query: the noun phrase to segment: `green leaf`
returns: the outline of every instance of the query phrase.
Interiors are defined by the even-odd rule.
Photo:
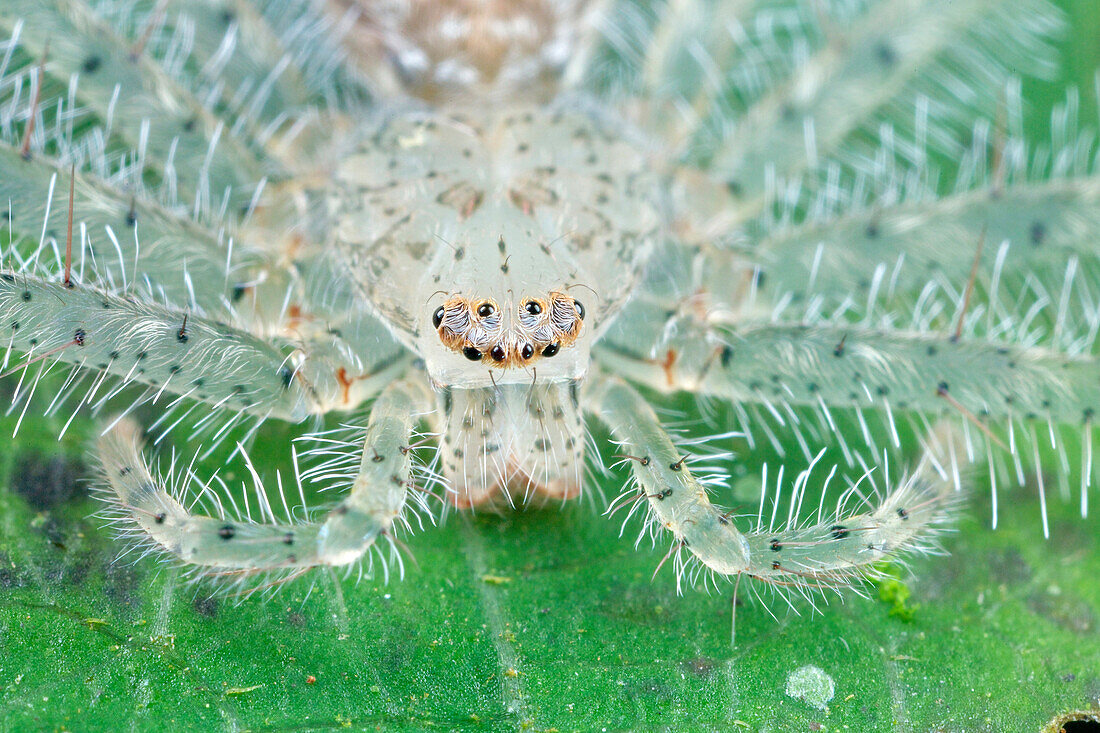
[[[81,493],[65,499],[66,471],[93,429],[85,420],[57,446],[58,422],[30,417],[0,463],[0,517],[0,713],[11,728],[211,727],[258,729],[335,728],[530,730],[732,726],[794,730],[876,729],[1035,730],[1060,711],[1088,707],[1100,692],[1100,545],[1093,522],[1080,520],[1075,502],[1050,501],[1051,540],[1042,540],[1037,499],[1031,489],[1002,490],[1000,527],[989,529],[989,499],[976,496],[946,544],[951,556],[918,560],[903,584],[883,586],[887,601],[850,598],[820,613],[772,617],[757,603],[738,608],[738,645],[730,646],[730,585],[719,594],[690,591],[678,598],[670,569],[650,578],[662,552],[617,536],[618,525],[584,504],[498,516],[458,515],[408,540],[416,560],[402,581],[340,580],[321,572],[265,601],[256,598],[233,605],[148,559],[132,565],[111,563],[118,547],[91,514],[96,504]],[[831,679],[835,693],[821,709],[796,684],[806,667],[816,667]],[[292,431],[273,426],[253,454],[258,465],[279,465]]]

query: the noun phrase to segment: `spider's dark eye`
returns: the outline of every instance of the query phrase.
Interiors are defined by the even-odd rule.
[[[528,300],[524,305],[526,312],[531,315],[538,315],[542,312],[542,308],[540,304],[533,300]]]
[[[584,307],[580,301],[574,300],[573,304],[576,312],[579,318],[583,321],[585,317],[586,312]]]
[[[543,349],[542,356],[545,357],[551,357],[557,354],[560,349],[560,344],[556,342],[550,344]]]
[[[481,352],[477,349],[473,347],[465,347],[463,350],[463,355],[468,359],[472,361],[479,361],[482,357]]]
[[[493,305],[489,303],[483,303],[477,307],[477,314],[483,318],[491,316],[494,313],[495,309]]]
[[[434,311],[432,318],[433,326],[437,329],[440,327],[445,313],[445,309],[444,306],[441,306]]]
[[[506,352],[503,346],[497,345],[492,348],[490,354],[493,360],[497,362],[503,362],[506,357]]]
[[[534,354],[534,347],[529,343],[524,343],[521,350],[521,355],[524,360],[530,360]]]

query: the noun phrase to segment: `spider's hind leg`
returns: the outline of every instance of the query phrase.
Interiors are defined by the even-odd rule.
[[[723,576],[746,575],[781,590],[793,590],[805,596],[857,586],[860,580],[876,575],[876,564],[908,553],[933,551],[935,546],[929,540],[950,517],[949,509],[957,497],[952,480],[953,473],[936,457],[948,453],[941,444],[930,447],[918,470],[889,490],[877,505],[870,502],[854,487],[842,497],[835,514],[820,512],[815,523],[801,523],[795,510],[790,520],[774,526],[758,521],[758,526],[744,533],[736,528],[733,516],[711,503],[709,496],[642,396],[626,383],[611,378],[598,380],[591,395],[602,419],[629,454],[635,480],[650,509],[649,526],[669,531],[674,537],[673,551],[688,549],[706,569]],[[845,507],[859,497],[859,508],[849,513]]]
[[[348,565],[361,559],[381,535],[388,533],[405,507],[413,467],[409,441],[425,398],[408,382],[397,382],[385,390],[375,401],[366,430],[362,458],[349,494],[316,522],[295,522],[288,515],[285,522],[277,521],[269,504],[259,512],[268,522],[239,517],[194,515],[185,504],[182,494],[152,472],[143,457],[136,424],[125,419],[98,441],[105,500],[121,526],[155,552],[165,553],[210,575],[242,577],[269,571],[294,576],[311,567]]]

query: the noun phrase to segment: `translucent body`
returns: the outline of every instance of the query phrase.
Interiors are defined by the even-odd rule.
[[[473,301],[491,299],[507,317],[518,316],[523,301],[563,292],[588,301],[583,332],[575,343],[537,364],[538,380],[577,380],[587,373],[590,347],[638,285],[643,267],[660,234],[658,179],[645,149],[609,121],[561,104],[554,106],[398,114],[369,131],[353,153],[342,160],[334,176],[330,206],[337,253],[361,291],[361,303],[382,318],[400,340],[422,357],[434,385],[464,388],[533,381],[535,374],[518,369],[495,373],[443,347],[430,316],[456,294]]]
[[[2,368],[17,380],[11,408],[28,409],[44,375],[59,364],[73,369],[47,407],[106,408],[130,385],[145,387],[129,406],[153,402],[165,431],[191,418],[218,443],[249,418],[246,445],[265,419],[301,420],[340,411],[350,433],[307,433],[317,444],[299,478],[349,490],[323,515],[277,518],[255,470],[260,516],[227,510],[208,482],[198,492],[210,511],[201,515],[186,487],[147,468],[132,421],[111,419],[99,448],[108,509],[137,541],[206,572],[297,574],[312,566],[355,564],[401,529],[406,503],[432,510],[433,489],[458,508],[579,495],[585,486],[586,415],[608,427],[631,477],[616,505],[645,513],[647,531],[670,534],[679,577],[692,577],[682,553],[714,576],[755,579],[803,594],[846,587],[909,550],[929,550],[960,483],[956,462],[985,455],[994,479],[1010,470],[1023,482],[1022,454],[1039,451],[1040,430],[1082,430],[1081,513],[1092,477],[1091,427],[1098,403],[1095,225],[1099,191],[1088,137],[1059,139],[1050,165],[1011,139],[987,161],[988,128],[968,121],[1007,97],[1010,128],[1020,116],[1005,70],[1042,53],[1054,20],[1043,0],[883,0],[877,3],[764,4],[750,24],[745,3],[610,4],[598,23],[583,23],[581,2],[489,3],[464,16],[461,0],[420,15],[425,3],[372,5],[343,41],[313,3],[271,0],[258,13],[170,12],[159,2],[138,20],[122,6],[61,1],[6,4],[0,22],[10,36],[0,75],[0,200],[11,201],[9,245],[0,269],[0,328],[8,340]],[[810,465],[811,443],[837,441],[849,466],[835,510],[801,511],[810,470],[795,479],[785,521],[766,485],[755,520],[741,520],[709,498],[722,477],[692,466],[699,445],[673,440],[651,406],[664,390],[729,401],[738,430],[752,437],[792,429]],[[965,430],[929,433],[920,467],[866,492],[859,487],[881,452],[863,413],[879,413],[897,446],[896,413],[924,428],[946,414]],[[960,189],[941,199],[926,147],[960,160]],[[858,445],[833,420],[841,409],[860,424]],[[421,442],[436,451],[426,466],[413,459]],[[959,119],[973,145],[958,142]],[[73,202],[60,195],[71,175]]]

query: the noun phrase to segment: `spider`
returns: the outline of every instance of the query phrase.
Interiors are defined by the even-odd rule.
[[[1091,287],[1096,262],[1087,246],[1100,209],[1086,141],[1067,134],[1053,155],[1030,154],[1020,141],[1019,84],[1007,72],[1016,65],[1042,71],[1057,19],[1045,2],[885,2],[767,3],[752,17],[722,3],[707,9],[572,1],[314,4],[283,0],[189,11],[181,4],[42,3],[6,2],[0,20],[10,33],[0,71],[0,157],[10,236],[0,272],[0,326],[9,341],[0,370],[17,382],[12,406],[27,411],[45,374],[71,366],[47,412],[68,404],[100,411],[120,395],[144,388],[97,442],[103,499],[132,541],[249,592],[323,566],[353,566],[395,535],[411,504],[429,510],[433,487],[453,509],[495,508],[578,497],[584,489],[588,418],[608,427],[630,481],[610,509],[645,513],[646,531],[669,536],[678,577],[748,578],[784,593],[810,594],[855,586],[889,560],[927,549],[950,513],[963,459],[986,458],[994,480],[1038,453],[1037,425],[1048,424],[1051,439],[1082,429],[1081,512],[1087,512],[1092,420],[1100,403],[1091,348],[1099,318]],[[261,491],[259,515],[226,509],[211,480],[193,484],[191,467],[156,473],[143,456],[141,430],[128,413],[145,402],[158,405],[161,437],[187,419],[216,444],[250,421],[245,444],[264,422],[349,414],[358,438],[315,430],[314,464],[297,477],[344,485],[347,494],[323,513],[281,520]],[[779,425],[796,430],[813,467],[812,441],[836,441],[864,477],[846,478],[835,510],[800,511],[813,479],[808,469],[790,487],[788,518],[775,521],[783,483],[749,522],[710,500],[716,476],[692,462],[706,452],[669,434],[650,402],[679,391],[731,404],[751,445]],[[865,415],[879,416],[896,443],[899,420],[927,433],[925,456],[916,469],[861,490],[879,452]],[[960,182],[941,197],[929,158],[953,157]],[[858,423],[870,461],[845,436],[845,423]],[[433,459],[418,463],[425,441],[436,445]],[[970,124],[984,110],[1002,121]]]

